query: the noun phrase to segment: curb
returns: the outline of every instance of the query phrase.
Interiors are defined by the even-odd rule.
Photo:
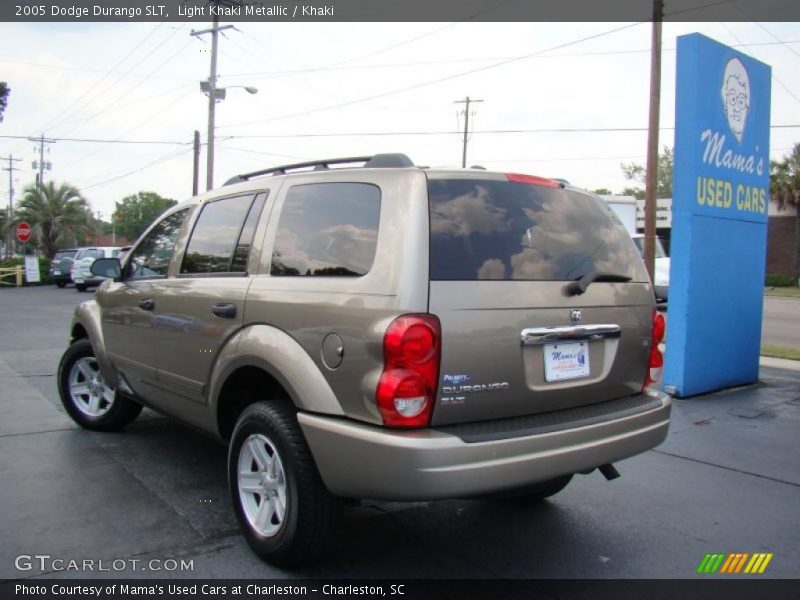
[[[767,367],[791,370],[800,371],[800,361],[785,359],[761,356],[759,362],[760,366]]]

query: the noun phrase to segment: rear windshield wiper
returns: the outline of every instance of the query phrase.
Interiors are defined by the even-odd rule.
[[[632,278],[628,276],[614,273],[606,272],[593,271],[583,275],[566,286],[565,290],[568,296],[580,295],[584,293],[590,284],[595,281],[612,282],[629,282]]]

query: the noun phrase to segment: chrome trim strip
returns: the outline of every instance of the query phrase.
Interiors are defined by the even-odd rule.
[[[614,338],[619,338],[621,334],[621,329],[619,325],[611,324],[596,324],[592,325],[575,325],[548,327],[527,328],[521,331],[521,344],[526,346],[533,345],[542,345],[550,343],[572,341],[595,340]]]

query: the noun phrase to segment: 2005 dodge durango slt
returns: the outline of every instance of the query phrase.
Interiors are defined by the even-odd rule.
[[[609,478],[617,474],[611,463],[647,450],[663,442],[669,425],[670,397],[650,388],[663,362],[658,346],[664,332],[664,318],[656,312],[653,289],[634,243],[614,213],[595,195],[551,179],[476,169],[442,170],[419,168],[400,153],[283,166],[238,176],[221,187],[171,208],[144,233],[123,261],[104,257],[91,266],[96,275],[107,277],[94,298],[76,308],[70,344],[61,361],[57,380],[65,408],[76,422],[89,429],[116,430],[131,422],[145,405],[205,431],[229,444],[228,476],[234,509],[252,550],[275,564],[292,565],[320,557],[332,538],[342,499],[425,500],[511,494],[542,498],[560,491],[574,474],[599,469]]]

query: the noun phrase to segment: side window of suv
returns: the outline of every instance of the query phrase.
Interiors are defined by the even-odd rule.
[[[266,199],[267,193],[260,193],[255,197],[251,194],[227,198],[210,202],[204,205],[191,234],[180,271],[181,274],[229,273],[242,273],[246,271],[247,261],[258,221]]]
[[[323,183],[293,186],[287,193],[280,217],[272,256],[270,272],[272,276],[361,276],[369,272],[373,264],[376,248],[380,214],[381,194],[378,186],[362,183]]]
[[[186,208],[171,214],[165,218],[149,232],[147,236],[131,252],[125,269],[129,274],[127,279],[139,279],[160,277],[165,278],[179,231],[190,209]]]

